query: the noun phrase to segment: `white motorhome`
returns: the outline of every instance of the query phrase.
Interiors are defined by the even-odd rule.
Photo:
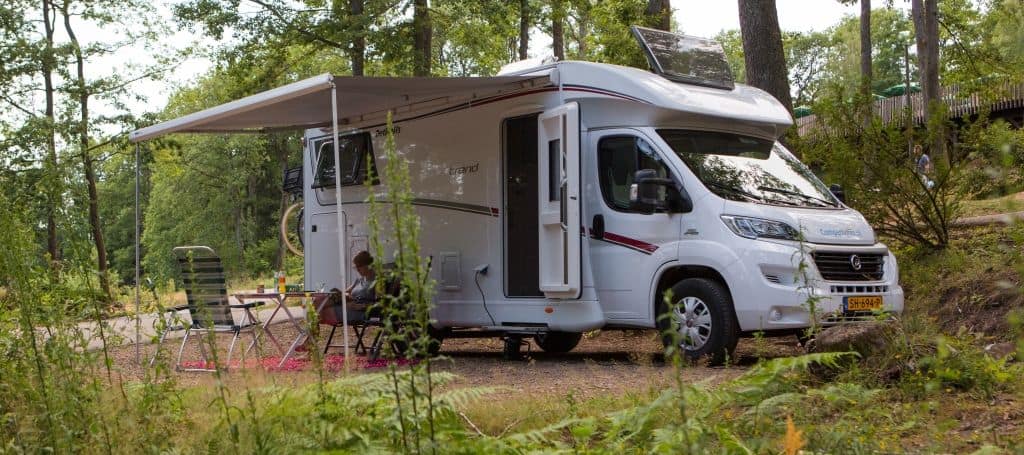
[[[635,28],[654,70],[573,61],[517,64],[493,78],[329,78],[346,93],[337,97],[343,112],[334,119],[339,131],[314,118],[287,125],[317,125],[305,130],[303,162],[305,282],[308,289],[339,287],[356,272],[339,261],[369,247],[367,188],[363,184],[368,167],[383,167],[386,111],[394,112],[393,132],[398,155],[409,162],[415,209],[421,220],[421,250],[432,258],[431,276],[438,282],[432,318],[441,337],[493,335],[507,337],[506,349],[514,353],[523,337],[534,337],[542,349],[557,352],[571,351],[585,331],[604,328],[666,328],[664,295],[670,290],[688,355],[720,361],[734,349],[738,338],[748,333],[792,334],[811,325],[811,317],[826,325],[874,318],[878,312],[902,312],[903,300],[895,258],[860,214],[848,207],[778,141],[793,121],[780,102],[759,89],[733,83],[719,45],[703,40]],[[257,111],[243,111],[242,104],[223,108],[237,113],[233,124],[210,112],[157,131],[140,131],[135,141],[168,131],[220,131],[253,123]],[[291,85],[300,96],[275,112],[301,117],[303,106],[324,110],[323,92],[311,92],[312,83]],[[335,148],[342,164],[340,175],[334,174]],[[252,106],[272,106],[255,97]],[[268,119],[260,127],[280,127]]]

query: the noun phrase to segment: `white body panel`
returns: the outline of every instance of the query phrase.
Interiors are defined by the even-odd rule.
[[[421,220],[421,252],[434,258],[431,275],[438,283],[433,317],[441,327],[479,327],[521,331],[532,330],[582,331],[605,327],[655,327],[655,302],[662,276],[677,267],[709,269],[722,278],[732,296],[737,318],[742,331],[793,329],[809,326],[807,293],[820,297],[817,310],[828,313],[841,308],[843,295],[882,294],[886,311],[902,312],[903,300],[894,257],[879,243],[861,215],[850,209],[805,209],[726,201],[707,189],[658,135],[654,128],[679,128],[734,132],[774,140],[792,122],[784,108],[764,92],[741,85],[731,91],[681,85],[642,71],[608,65],[566,62],[522,73],[550,75],[553,85],[454,106],[435,106],[395,117],[397,154],[408,161],[417,214]],[[558,273],[545,270],[540,262],[530,272],[542,279],[536,296],[508,296],[509,257],[523,252],[508,250],[504,120],[530,114],[540,117],[537,145],[560,136],[566,152],[578,147],[578,174],[559,177],[579,179],[575,213],[562,231],[557,204],[540,208],[539,244],[539,258]],[[626,136],[642,139],[680,182],[693,203],[692,213],[629,213],[616,210],[602,197],[596,150],[603,137]],[[317,139],[329,136],[327,129],[307,129],[304,154],[306,287],[338,287],[337,233],[332,221],[336,208],[333,188],[312,189]],[[876,282],[841,283],[825,281],[798,242],[753,240],[740,237],[727,228],[720,215],[752,216],[788,222],[805,230],[805,250],[886,254],[884,277]],[[358,185],[342,187],[348,257],[368,247],[366,187]],[[347,124],[340,133],[369,132],[378,170],[384,167],[384,125],[379,118]],[[574,131],[543,133],[545,119],[565,122],[566,105],[577,107]],[[573,264],[557,262],[574,243],[578,249],[574,269],[559,283],[545,281]],[[806,258],[810,284],[802,287],[795,283],[801,257]],[[542,159],[537,174],[540,193],[545,197],[548,183]],[[544,226],[557,226],[562,243],[544,239]],[[603,218],[603,238],[593,238],[596,217]],[[486,265],[489,273],[477,277],[473,270]],[[549,154],[538,145],[538,158]],[[578,141],[574,146],[563,140],[571,137]],[[551,201],[539,196],[538,205]]]

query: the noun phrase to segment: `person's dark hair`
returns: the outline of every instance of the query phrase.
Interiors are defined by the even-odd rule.
[[[368,266],[373,263],[373,258],[368,252],[364,250],[355,255],[353,259],[353,263],[358,267]]]

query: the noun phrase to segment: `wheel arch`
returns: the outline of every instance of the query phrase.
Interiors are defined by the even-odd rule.
[[[692,278],[703,278],[715,281],[722,285],[729,297],[732,307],[733,318],[736,319],[734,298],[728,283],[722,274],[712,267],[704,265],[690,264],[680,264],[667,264],[660,270],[656,277],[656,281],[650,301],[652,308],[652,323],[656,327],[658,305],[662,298],[665,291],[683,279]]]

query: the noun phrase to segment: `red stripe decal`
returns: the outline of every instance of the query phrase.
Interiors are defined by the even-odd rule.
[[[605,232],[602,239],[613,243],[632,248],[648,254],[652,254],[658,249],[657,245],[652,244],[620,235],[609,232]]]

